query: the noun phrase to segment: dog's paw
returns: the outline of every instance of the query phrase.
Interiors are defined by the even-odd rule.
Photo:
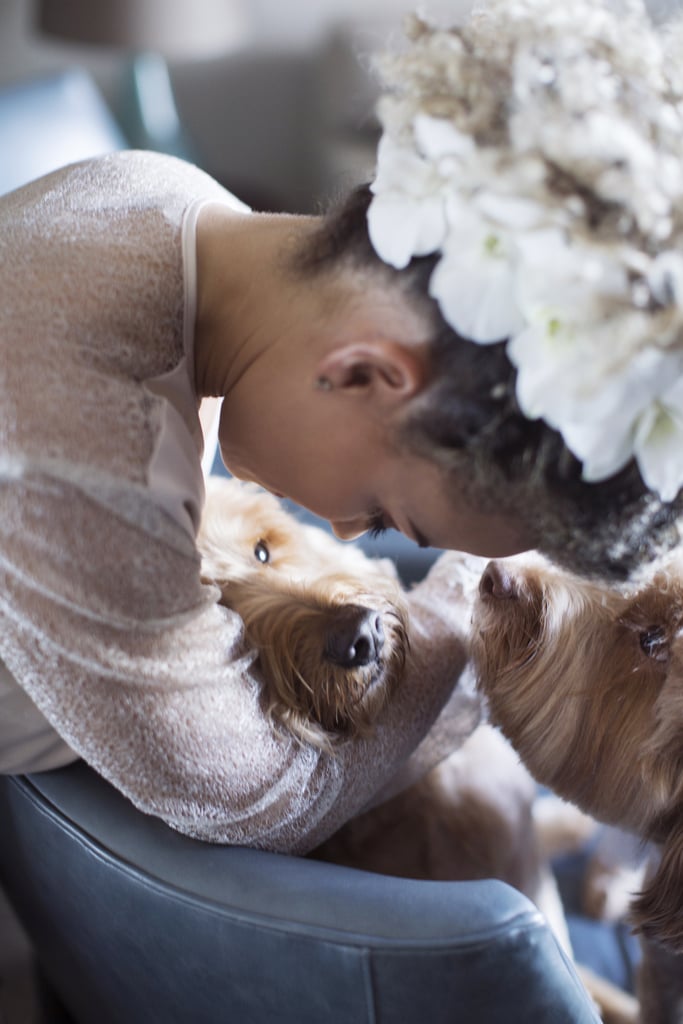
[[[446,551],[441,554],[430,570],[425,579],[433,583],[438,583],[449,591],[468,599],[473,599],[476,594],[480,579],[488,560],[480,557],[464,553],[452,551]]]

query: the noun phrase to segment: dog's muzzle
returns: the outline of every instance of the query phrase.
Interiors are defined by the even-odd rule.
[[[377,610],[365,608],[357,605],[348,605],[338,609],[334,621],[327,631],[325,647],[325,656],[328,661],[343,668],[359,668],[376,662],[380,657],[384,643],[384,632],[381,615]]]

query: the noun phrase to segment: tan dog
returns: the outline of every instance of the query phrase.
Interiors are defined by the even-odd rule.
[[[475,659],[480,683],[490,703],[491,712],[536,778],[604,822],[622,826],[662,846],[660,866],[632,908],[637,928],[683,953],[683,639],[679,634],[683,619],[683,565],[673,561],[642,586],[629,590],[584,581],[538,560],[526,558],[490,563],[482,577],[476,615]]]
[[[475,658],[479,683],[489,701],[492,718],[498,722],[535,777],[600,820],[626,829],[652,844],[656,855],[644,887],[631,904],[630,919],[645,938],[644,1020],[678,1021],[683,993],[683,558],[679,553],[637,585],[616,587],[586,581],[553,567],[539,557],[524,556],[489,564],[482,576],[475,614]]]
[[[369,559],[356,547],[337,542],[322,529],[300,523],[283,509],[275,497],[255,486],[217,477],[208,479],[206,504],[198,539],[204,580],[219,585],[223,603],[237,612],[243,620],[248,637],[258,651],[269,686],[269,711],[303,741],[327,748],[344,736],[367,733],[403,670],[407,641],[406,618],[401,588],[390,561]]]

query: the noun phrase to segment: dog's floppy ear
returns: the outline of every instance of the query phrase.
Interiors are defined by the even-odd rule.
[[[629,917],[636,931],[680,954],[683,953],[683,823],[681,823],[658,850],[659,860],[655,860],[648,874],[644,889],[631,906]]]

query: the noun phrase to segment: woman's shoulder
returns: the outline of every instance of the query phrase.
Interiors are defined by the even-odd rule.
[[[133,204],[145,207],[175,197],[186,203],[201,197],[221,199],[229,195],[223,187],[205,171],[193,164],[170,155],[149,151],[123,150],[73,165],[65,170],[67,182],[70,178],[101,196],[106,201],[107,196],[121,197]]]
[[[109,218],[119,222],[122,217],[159,213],[167,220],[179,222],[188,206],[197,199],[210,199],[231,204],[239,202],[206,172],[192,164],[169,155],[147,151],[123,150],[71,164],[31,182],[0,199],[0,220],[9,228],[20,223],[24,231],[31,223],[54,227],[67,222],[70,217],[78,217],[81,225],[91,217],[100,221]]]
[[[68,377],[74,387],[79,374],[106,377],[109,396],[115,386],[135,390],[134,383],[172,373],[186,352],[184,340],[186,295],[182,239],[183,217],[197,199],[222,196],[222,189],[201,171],[174,158],[144,152],[122,152],[68,166],[0,200],[0,347],[4,359],[31,366],[39,378]],[[60,437],[66,413],[55,403],[53,431]],[[47,415],[43,396],[36,396],[42,418]],[[83,391],[90,393],[93,384],[82,383]],[[125,401],[138,402],[133,393]],[[105,416],[101,406],[96,415]]]

